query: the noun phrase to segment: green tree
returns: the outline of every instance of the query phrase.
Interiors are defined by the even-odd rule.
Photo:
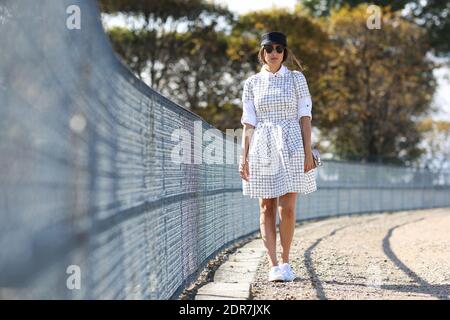
[[[231,25],[234,17],[227,9],[203,1],[193,0],[188,1],[174,0],[161,2],[149,1],[124,1],[100,0],[102,11],[108,14],[123,13],[132,23],[125,28],[111,28],[108,32],[115,50],[130,67],[137,76],[146,81],[149,86],[165,95],[180,105],[195,112],[220,129],[230,128],[239,123],[240,113],[235,107],[236,85],[233,77],[231,64],[237,63],[228,58],[228,36],[218,26],[220,22],[225,25]]]
[[[216,32],[213,27],[200,27],[179,35],[178,41],[179,55],[177,62],[172,65],[168,74],[169,78],[172,79],[171,86],[173,91],[183,98],[183,104],[195,112],[201,109],[212,106],[216,106],[220,107],[228,102],[230,98],[228,91],[230,86],[235,86],[231,78],[227,80],[226,74],[229,74],[230,64],[227,54],[228,43],[226,35],[222,32]]]
[[[198,29],[205,28],[208,32],[217,26],[217,21],[221,18],[226,21],[233,18],[232,14],[227,10],[217,5],[211,4],[201,0],[175,0],[157,1],[149,0],[137,1],[115,0],[99,0],[101,11],[107,14],[122,14],[130,19],[133,23],[125,28],[114,28],[108,31],[114,48],[135,73],[139,77],[144,80],[153,88],[174,98],[177,93],[171,90],[169,86],[173,79],[169,78],[170,70],[185,53],[180,46],[181,33],[193,30],[198,33]],[[179,101],[185,101],[187,97],[177,97]]]
[[[253,12],[240,16],[233,26],[229,41],[230,45],[229,57],[234,62],[232,65],[235,82],[241,84],[237,87],[236,98],[239,104],[242,92],[242,86],[244,79],[256,72],[260,72],[260,67],[257,56],[260,46],[260,40],[261,36],[264,32],[276,30],[284,32],[288,39],[288,46],[294,53],[301,62],[305,76],[306,76],[311,94],[313,98],[314,109],[320,108],[323,102],[319,79],[327,69],[328,64],[334,54],[334,50],[327,34],[318,23],[313,20],[299,11],[292,13],[284,9],[272,9]],[[295,69],[296,66],[287,65],[289,69]]]
[[[315,112],[319,114],[320,128],[324,135],[331,139],[337,155],[344,159],[359,157],[366,161],[375,161],[383,159],[402,164],[409,164],[420,156],[425,151],[418,147],[421,137],[415,121],[427,113],[436,85],[432,72],[435,65],[426,58],[428,48],[425,30],[400,18],[398,13],[391,13],[388,8],[384,8],[382,29],[367,29],[366,24],[367,15],[365,4],[352,9],[346,6],[332,13],[326,25],[331,38],[337,47],[334,58],[321,80],[320,87],[323,91],[325,103]]]
[[[423,142],[426,152],[421,159],[427,168],[435,172],[449,172],[450,168],[450,122],[440,120],[436,121],[430,118],[427,118],[420,122],[418,127],[423,136]]]
[[[372,4],[385,7],[386,6],[390,6],[391,10],[395,11],[403,9],[405,5],[415,1],[409,0],[398,0],[394,1],[390,0],[375,0],[371,1],[363,0],[299,0],[298,2],[302,4],[306,8],[315,16],[329,16],[332,10],[338,10],[342,7],[346,5],[353,7],[357,6],[361,4]]]
[[[391,10],[396,11],[406,9],[403,15],[403,18],[425,28],[428,32],[429,42],[436,55],[440,55],[447,56],[450,52],[450,43],[449,39],[450,29],[450,2],[447,0],[398,0],[394,1],[388,0],[374,0],[370,1],[364,0],[298,0],[303,6],[309,10],[311,14],[318,16],[329,16],[333,9],[337,10],[346,5],[353,7],[363,4],[372,4],[380,6],[390,6]]]

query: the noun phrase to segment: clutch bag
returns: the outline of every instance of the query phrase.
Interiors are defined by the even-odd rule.
[[[322,166],[322,163],[320,157],[320,153],[318,149],[316,148],[312,148],[312,154],[314,165],[315,168],[319,166]]]

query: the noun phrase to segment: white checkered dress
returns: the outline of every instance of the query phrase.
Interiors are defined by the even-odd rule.
[[[250,142],[248,155],[249,169],[249,182],[242,179],[243,187],[243,194],[255,198],[275,198],[290,192],[296,192],[302,194],[307,194],[317,190],[316,181],[316,167],[304,174],[304,149],[299,118],[299,101],[305,97],[310,99],[310,95],[306,80],[303,74],[298,71],[292,71],[283,66],[282,72],[277,72],[275,75],[263,69],[258,73],[248,78],[245,82],[242,98],[242,102],[253,101],[256,118],[256,126]],[[309,114],[312,118],[310,109],[302,114]],[[309,103],[306,107],[311,108],[313,104]]]

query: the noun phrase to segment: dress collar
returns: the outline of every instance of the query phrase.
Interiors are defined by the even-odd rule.
[[[275,77],[280,76],[286,73],[288,69],[287,68],[287,67],[282,64],[280,68],[277,72],[273,73],[265,69],[265,66],[262,66],[260,72],[265,75],[271,77]]]

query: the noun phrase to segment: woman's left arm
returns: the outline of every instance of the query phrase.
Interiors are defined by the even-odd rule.
[[[304,149],[305,151],[305,155],[309,155],[308,154],[312,156],[311,145],[311,130],[312,132],[311,125],[311,118],[307,116],[304,116],[300,118],[301,124],[303,143]]]
[[[310,170],[314,168],[314,164],[313,160],[311,144],[311,137],[312,105],[312,101],[308,86],[306,79],[303,74],[303,73],[295,71],[294,74],[296,77],[296,89],[298,93],[299,100],[298,101],[298,118],[300,121],[301,131],[305,155],[304,172],[308,172]]]
[[[300,118],[301,124],[302,135],[304,150],[305,155],[304,170],[305,173],[314,168],[314,167],[311,144],[311,117],[307,116],[304,116]]]

